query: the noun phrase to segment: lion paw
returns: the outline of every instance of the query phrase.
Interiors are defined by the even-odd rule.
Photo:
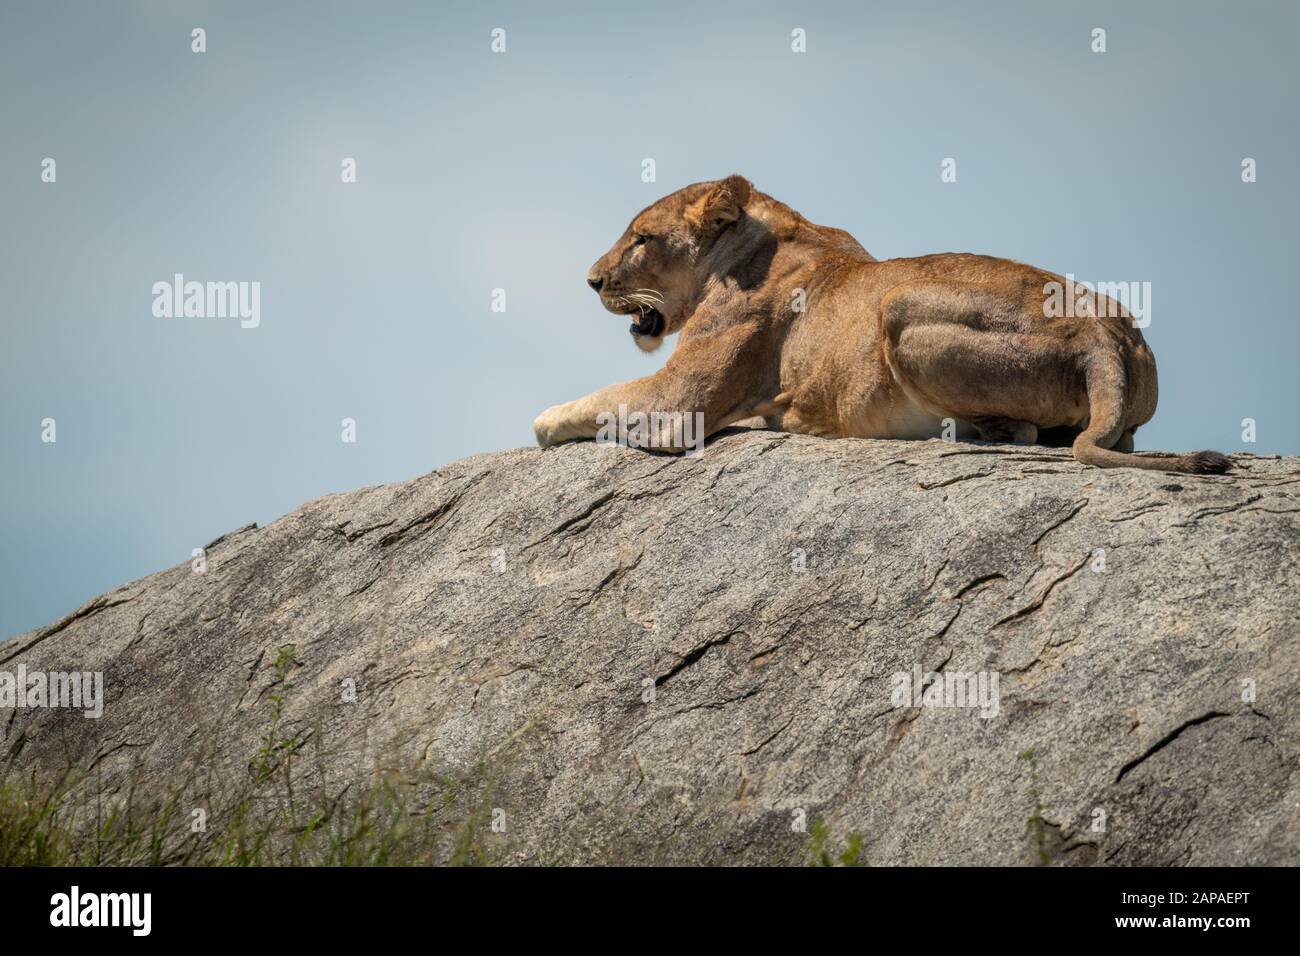
[[[557,405],[549,408],[542,412],[535,420],[533,424],[534,433],[538,446],[543,448],[550,447],[565,440],[563,428],[564,423],[563,406]]]

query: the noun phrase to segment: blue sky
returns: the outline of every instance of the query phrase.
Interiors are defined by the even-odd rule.
[[[46,623],[120,583],[188,559],[192,549],[250,520],[265,523],[317,495],[410,477],[467,454],[532,444],[531,420],[544,407],[656,369],[669,354],[643,355],[584,285],[585,272],[644,204],[687,183],[738,172],[816,221],[848,229],[879,258],[958,250],[1005,256],[1085,279],[1152,282],[1151,342],[1161,370],[1161,405],[1139,448],[1300,453],[1297,319],[1290,294],[1297,214],[1297,7],[1281,3],[482,3],[4,2],[0,14],[0,442],[0,638]],[[180,272],[193,279],[261,282],[261,324],[153,316],[151,286]],[[1258,160],[1258,183],[1240,182],[1242,158]],[[944,157],[958,159],[958,182],[939,182]],[[340,183],[342,158],[357,159],[358,182]],[[1090,52],[1092,28],[1107,29],[1107,53]],[[340,442],[342,418],[357,420],[357,443]],[[207,53],[191,53],[192,28],[207,30]],[[507,290],[507,312],[490,311],[492,288]],[[807,53],[790,52],[793,28],[807,31]],[[57,160],[57,182],[40,181],[43,158]],[[57,420],[57,443],[40,441],[44,418]],[[506,29],[506,53],[489,50],[494,27]],[[1257,443],[1240,440],[1245,417],[1257,420]],[[656,160],[657,183],[640,181],[645,157]]]

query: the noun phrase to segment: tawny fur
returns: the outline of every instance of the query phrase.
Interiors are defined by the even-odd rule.
[[[793,210],[735,176],[685,187],[644,209],[587,276],[608,311],[634,318],[633,337],[648,352],[679,331],[678,345],[664,368],[645,378],[604,388],[584,398],[545,410],[533,424],[539,445],[597,437],[601,412],[702,412],[707,435],[747,417],[762,416],[772,429],[831,437],[932,438],[956,428],[956,436],[1034,444],[1044,430],[1072,441],[1074,458],[1089,465],[1200,473],[1224,472],[1232,463],[1216,451],[1151,457],[1131,454],[1135,429],[1150,420],[1158,403],[1155,358],[1124,308],[1102,295],[1086,296],[1092,314],[1052,317],[1045,305],[1053,282],[1068,290],[1066,278],[1009,260],[960,253],[877,261],[843,230],[813,224]]]

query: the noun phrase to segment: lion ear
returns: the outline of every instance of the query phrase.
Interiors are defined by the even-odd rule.
[[[750,197],[752,188],[750,182],[739,175],[732,175],[717,182],[699,199],[686,209],[687,219],[697,226],[709,229],[719,228],[739,218]]]

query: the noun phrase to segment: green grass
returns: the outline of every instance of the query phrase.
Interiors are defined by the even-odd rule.
[[[1047,844],[1048,840],[1041,799],[1037,758],[1035,749],[1031,748],[1019,754],[1019,759],[1027,761],[1030,767],[1030,798],[1032,806],[1032,812],[1026,823],[1026,832],[1032,836],[1040,866],[1051,866],[1053,859]]]
[[[860,867],[869,865],[862,855],[862,834],[854,830],[849,834],[841,851],[837,855],[829,848],[832,841],[831,828],[824,821],[816,820],[812,825],[809,835],[811,866],[832,867],[836,866],[853,867]]]
[[[385,783],[354,798],[345,794],[304,810],[300,800],[295,814],[283,803],[265,809],[256,798],[238,802],[207,822],[207,830],[193,830],[190,810],[174,799],[159,807],[126,800],[115,802],[97,821],[88,820],[86,810],[71,811],[75,799],[71,787],[43,788],[9,779],[0,788],[0,866],[157,866],[161,865],[250,866],[285,864],[312,866],[386,866],[489,863],[488,845],[477,817],[449,829],[428,813],[412,813],[402,788]]]
[[[0,866],[261,866],[265,865],[344,866],[486,865],[505,848],[505,837],[491,831],[492,802],[500,772],[497,762],[482,760],[467,777],[434,774],[382,778],[365,787],[349,786],[333,793],[310,781],[324,778],[299,759],[307,741],[284,730],[284,703],[294,687],[288,676],[294,664],[294,645],[280,647],[265,730],[248,762],[248,779],[238,787],[216,788],[192,775],[168,795],[133,785],[125,795],[104,798],[95,777],[69,770],[53,781],[19,773],[12,753],[0,769]]]

